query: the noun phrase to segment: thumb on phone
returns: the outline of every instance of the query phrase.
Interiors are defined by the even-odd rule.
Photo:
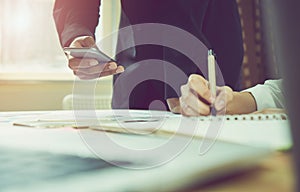
[[[70,45],[70,47],[80,48],[87,47],[94,47],[95,45],[95,41],[93,37],[91,36],[81,36],[76,38],[75,38]]]

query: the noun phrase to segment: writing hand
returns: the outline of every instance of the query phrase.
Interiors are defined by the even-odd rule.
[[[228,103],[230,103],[233,99],[233,92],[231,88],[227,86],[217,87],[217,97],[213,98],[208,85],[208,81],[204,79],[201,75],[192,74],[189,78],[187,83],[181,87],[181,96],[179,99],[180,101],[181,113],[186,116],[190,116],[209,115],[210,113],[210,107],[213,103],[218,114],[225,114],[226,107]]]

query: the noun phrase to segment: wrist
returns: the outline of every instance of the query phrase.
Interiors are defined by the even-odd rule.
[[[237,98],[239,97],[239,92],[236,92],[232,91],[231,94],[231,96],[227,97],[226,106],[226,114],[235,114],[236,112],[236,106],[235,106]]]
[[[227,114],[247,114],[256,111],[256,102],[254,98],[251,93],[247,92],[233,92],[232,95],[232,100],[230,101],[228,101],[226,111]]]

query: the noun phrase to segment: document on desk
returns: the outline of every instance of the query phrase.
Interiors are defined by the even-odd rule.
[[[53,113],[53,115],[45,115],[35,119],[14,122],[14,125],[38,128],[59,128],[64,127],[83,128],[87,128],[100,131],[116,132],[121,133],[134,134],[177,135],[203,137],[208,137],[207,130],[215,129],[219,131],[213,136],[217,139],[246,144],[258,146],[265,146],[282,150],[290,148],[292,143],[289,126],[289,121],[286,115],[280,114],[261,114],[239,115],[231,115],[211,117],[195,117],[189,118],[167,112],[149,111],[129,110],[108,110],[106,111],[97,111],[96,116],[92,115],[81,116],[76,118],[71,111],[67,112]],[[219,118],[219,123],[211,127],[212,122],[212,118]]]
[[[263,146],[268,147],[279,150],[286,150],[292,147],[292,142],[289,121],[286,114],[250,114],[246,115],[230,115],[215,117],[211,116],[191,118],[197,125],[197,129],[195,133],[192,127],[186,127],[183,129],[177,125],[185,126],[181,124],[182,118],[170,118],[161,130],[162,132],[175,134],[174,133],[190,136],[193,134],[197,137],[208,137],[207,131],[210,129],[219,129],[219,133],[215,132],[215,135],[210,135],[209,137],[215,137],[216,139],[245,144],[259,146]],[[219,123],[215,123],[213,124],[221,127],[212,127],[212,118],[219,118]]]
[[[210,116],[206,117],[194,117],[190,118],[179,115],[172,115],[160,119],[158,118],[153,121],[121,123],[118,124],[112,123],[103,124],[99,126],[91,126],[90,128],[98,130],[103,130],[132,133],[153,133],[159,135],[174,135],[193,136],[202,138],[205,137],[215,137],[216,139],[246,144],[251,145],[269,147],[274,149],[283,150],[289,149],[292,145],[292,141],[290,133],[289,122],[287,116],[284,114],[252,114],[248,115],[230,115],[215,117]],[[208,135],[208,129],[219,129],[219,133]],[[215,127],[211,126],[212,122],[212,118],[218,118],[219,123],[214,123]]]
[[[18,126],[28,127],[35,128],[60,128],[69,127],[76,128],[80,129],[89,128],[96,130],[115,132],[127,133],[138,134],[154,133],[159,125],[170,113],[166,112],[160,112],[152,111],[150,112],[138,110],[118,110],[106,110],[100,111],[100,110],[95,114],[88,112],[79,112],[75,114],[71,111],[58,111],[52,112],[48,114],[39,116],[35,118],[31,118],[19,119],[13,122],[13,125]]]
[[[49,119],[40,119],[24,121],[15,121],[12,125],[19,126],[29,127],[36,128],[58,128],[69,127],[81,129],[86,128],[92,128],[98,130],[108,131],[115,132],[120,132],[129,133],[133,131],[139,131],[136,133],[140,133],[152,131],[152,129],[158,126],[157,123],[161,121],[161,117],[127,117],[123,116],[119,117],[105,116],[100,118],[94,119],[81,119],[77,120],[73,119],[57,119],[53,120]]]

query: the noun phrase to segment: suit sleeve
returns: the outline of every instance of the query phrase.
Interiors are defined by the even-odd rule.
[[[54,5],[53,14],[55,22],[61,45],[64,47],[69,46],[73,39],[79,36],[93,36],[95,39],[95,30],[98,24],[100,13],[99,15],[100,0],[56,0]]]

